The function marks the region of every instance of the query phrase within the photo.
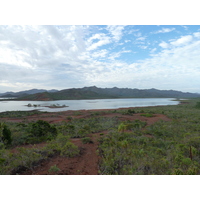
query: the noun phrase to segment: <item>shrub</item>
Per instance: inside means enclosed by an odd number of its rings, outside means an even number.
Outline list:
[[[64,147],[67,142],[69,142],[69,137],[67,136],[65,136],[61,134],[59,134],[56,139],[51,141],[47,144],[45,148],[49,153],[50,154],[57,152],[59,152],[60,153],[62,148]]]
[[[86,138],[82,138],[82,143],[85,144],[89,143],[93,143],[93,142],[90,137],[84,137]]]
[[[148,113],[144,114],[146,113],[142,114],[139,116],[150,117],[154,117],[154,115],[150,113]]]
[[[122,122],[118,127],[118,131],[121,132],[123,132],[127,130],[127,124],[126,124]]]
[[[142,128],[146,126],[146,122],[145,122],[138,120],[134,120],[133,122],[127,121],[123,122],[118,126],[118,130],[119,132],[123,132],[127,130],[132,130],[132,131],[141,129]]]
[[[56,137],[57,135],[57,128],[56,130],[55,126],[51,126],[48,122],[42,120],[38,120],[38,121],[34,123],[31,125],[31,129],[30,132],[33,137],[38,137],[36,138],[40,137],[39,141],[43,141],[47,139],[52,139]]]
[[[200,109],[200,102],[197,102],[195,107],[199,109]]]
[[[68,115],[67,120],[71,121],[73,119],[70,115],[69,117]]]
[[[190,167],[187,171],[187,174],[190,175],[198,175],[198,171],[199,171],[198,167],[194,166]]]
[[[183,175],[184,174],[182,170],[180,169],[175,169],[173,173],[175,175]]]
[[[6,124],[2,123],[0,123],[0,142],[3,142],[6,146],[11,144],[12,143],[11,132],[9,128],[8,128]]]
[[[126,115],[131,115],[131,116],[136,113],[135,110],[128,109],[128,110],[123,111],[123,113],[121,114]]]
[[[70,142],[67,142],[61,149],[61,154],[60,152],[61,156],[73,157],[79,155],[79,151],[80,152],[77,146]]]
[[[56,173],[60,171],[60,170],[56,165],[52,165],[54,166],[51,166],[49,170],[47,171],[51,173]]]

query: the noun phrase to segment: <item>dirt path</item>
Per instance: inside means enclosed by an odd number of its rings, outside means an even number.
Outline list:
[[[82,143],[81,139],[77,138],[75,139],[71,139],[71,142],[78,146],[80,151],[80,155],[72,158],[63,157],[59,155],[47,160],[43,162],[32,171],[30,170],[23,173],[21,174],[26,175],[49,175],[53,174],[62,175],[97,175],[98,173],[98,164],[99,158],[96,152],[96,151],[98,147],[98,138],[100,137],[100,133],[95,133],[97,134],[91,134],[88,136],[92,139],[93,143],[85,144]],[[55,173],[50,173],[49,171],[50,167],[56,165],[60,170],[59,172]]]

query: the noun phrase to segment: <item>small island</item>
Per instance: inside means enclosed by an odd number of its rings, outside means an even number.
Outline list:
[[[55,108],[62,108],[69,107],[69,106],[57,104],[52,104],[48,106],[43,106],[39,104],[30,104],[29,102],[29,104],[25,106],[30,107],[42,107]]]

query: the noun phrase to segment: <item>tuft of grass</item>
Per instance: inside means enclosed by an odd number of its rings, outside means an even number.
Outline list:
[[[49,170],[47,171],[51,173],[56,173],[60,171],[61,171],[56,165],[52,165],[54,166],[51,166]]]
[[[154,115],[150,113],[144,113],[139,116],[150,117],[154,117]]]

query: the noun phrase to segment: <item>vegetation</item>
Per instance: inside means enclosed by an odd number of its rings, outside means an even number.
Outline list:
[[[50,167],[49,172],[52,173],[56,173],[60,171],[60,169],[55,165],[54,165]]]
[[[153,117],[154,115],[150,113],[144,113],[142,114],[141,115],[141,116],[148,117]]]
[[[41,141],[55,138],[57,134],[57,129],[55,128],[56,127],[51,125],[47,122],[42,120],[38,120],[37,122],[31,124],[30,133],[30,134],[33,138],[37,138],[41,139],[38,141]]]
[[[82,140],[83,144],[92,143],[93,143],[93,142],[90,137],[86,137],[82,138]]]
[[[0,175],[11,174],[18,174],[26,170],[31,170],[41,162],[45,160],[54,155],[58,154],[65,157],[71,157],[78,156],[80,151],[79,151],[78,147],[69,141],[69,137],[58,134],[56,138],[49,141],[47,145],[44,147],[39,149],[35,148],[26,148],[22,147],[16,148],[16,153],[11,153],[11,151],[7,149],[5,149],[5,146],[2,146],[0,152]],[[50,170],[54,170],[56,168],[54,168]]]
[[[18,100],[57,100],[78,99],[94,99],[125,98],[191,98],[200,97],[200,95],[199,94],[191,93],[184,93],[179,91],[167,90],[148,89],[148,90],[133,89],[127,88],[116,88],[118,87],[110,88],[100,88],[93,86],[92,87],[76,88],[67,89],[59,91],[53,92],[45,92],[33,94],[25,95],[16,95],[19,97]]]
[[[117,126],[119,121],[118,118],[115,117],[107,119],[108,118],[102,117],[89,117],[91,118],[87,118],[73,119],[68,122],[63,122],[59,124],[56,125],[59,132],[72,138],[81,138],[86,136],[91,133],[95,133],[114,128],[118,127]]]
[[[200,127],[199,121],[200,117],[200,113],[197,106],[198,104],[197,100],[193,100],[190,104],[179,105],[177,106],[155,107],[143,108],[147,114],[150,112],[164,114],[171,118],[171,121],[166,122],[160,121],[152,125],[145,128],[145,130],[140,129],[132,132],[116,131],[111,132],[100,140],[99,152],[102,157],[99,174],[133,174],[137,175],[158,174],[168,174],[183,175],[181,174],[193,175],[200,174],[200,135],[199,137]],[[140,108],[136,108],[136,112],[140,112]]]
[[[128,174],[133,175],[151,175],[155,174],[162,175],[195,175],[200,174],[200,109],[200,99],[194,99],[176,106],[164,106],[105,111],[104,113],[113,113],[127,115],[128,119],[136,114],[141,118],[133,121],[127,120],[121,121],[119,117],[103,117],[96,111],[86,118],[66,117],[67,122],[63,122],[52,125],[45,121],[41,120],[34,122],[27,122],[26,119],[22,122],[0,122],[0,174],[18,174],[27,169],[32,169],[44,160],[55,155],[71,158],[71,157],[80,156],[80,149],[70,141],[71,138],[81,138],[82,143],[87,144],[94,142],[90,139],[90,134],[96,133],[100,133],[99,145],[98,152],[100,157],[99,170],[99,174],[106,175],[124,175]],[[143,121],[143,117],[151,117],[150,121],[157,114],[162,114],[170,119],[166,121],[160,120],[153,124],[147,125],[146,121]],[[22,144],[35,144],[43,141],[47,142],[47,146],[40,148],[32,148],[16,147]],[[30,113],[9,112],[1,113],[2,117],[6,117],[10,116],[15,118],[19,115],[25,118]],[[59,169],[56,165],[49,168],[49,173],[57,173]],[[15,147],[15,154],[11,151]],[[108,133],[101,133],[102,131],[108,131]]]
[[[35,110],[31,111],[27,111],[29,112],[25,111],[9,111],[0,113],[0,117],[2,118],[4,117],[15,118],[24,117],[24,118],[28,116],[34,115],[38,115],[42,113],[46,113],[47,112],[42,112]]]
[[[11,151],[5,149],[1,149],[0,152],[0,173],[1,175],[12,174],[18,174],[23,171],[27,169],[31,169],[32,170],[34,166],[35,166],[41,161],[47,158],[44,151],[36,149],[37,148],[28,149],[30,148],[28,148],[21,147],[16,149],[17,151],[17,153],[11,153]]]
[[[11,132],[10,130],[5,123],[0,123],[0,146],[2,146],[2,144],[6,145],[6,146],[10,145],[12,141]]]

